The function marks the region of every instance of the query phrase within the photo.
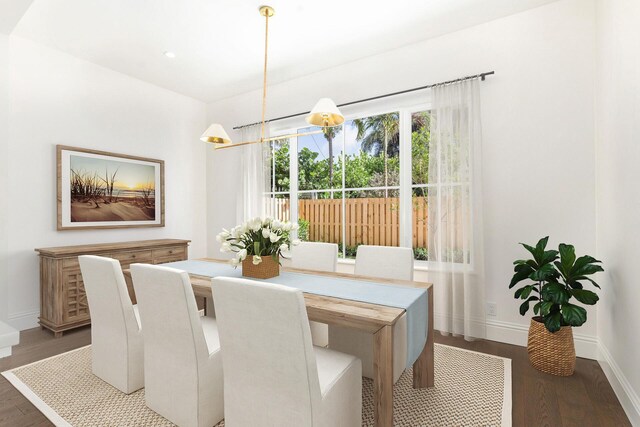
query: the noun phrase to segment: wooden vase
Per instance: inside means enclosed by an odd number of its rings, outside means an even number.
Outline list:
[[[576,356],[572,330],[572,326],[564,326],[558,331],[554,333],[549,332],[542,321],[542,317],[535,317],[531,319],[528,337],[528,344],[527,348],[530,362],[536,369],[553,375],[562,376],[571,376],[574,372],[576,361]]]
[[[261,279],[266,279],[278,276],[279,274],[279,264],[278,260],[274,260],[271,256],[262,256],[262,262],[257,265],[253,265],[253,256],[247,256],[242,263],[242,275],[246,277]]]

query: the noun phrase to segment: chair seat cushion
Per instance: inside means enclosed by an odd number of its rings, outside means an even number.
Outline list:
[[[204,334],[208,349],[210,355],[220,350],[220,342],[217,323],[216,319],[208,316],[200,317]]]
[[[323,397],[341,377],[346,372],[355,364],[358,359],[351,355],[335,351],[330,349],[314,346],[320,389]]]

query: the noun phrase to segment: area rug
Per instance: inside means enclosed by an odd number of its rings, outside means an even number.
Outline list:
[[[394,426],[511,426],[511,360],[499,357],[443,345],[435,344],[435,388],[413,390],[411,370],[406,371],[394,387]],[[168,421],[146,407],[144,401],[144,389],[127,396],[92,374],[90,345],[88,346],[1,373],[56,426],[173,426]],[[371,380],[363,378],[363,426],[373,426],[373,385]],[[224,427],[224,421],[215,426]]]

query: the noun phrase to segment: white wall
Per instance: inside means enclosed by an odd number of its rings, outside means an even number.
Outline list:
[[[528,319],[519,315],[517,302],[507,288],[512,272],[512,261],[526,254],[516,243],[523,241],[531,243],[546,235],[551,235],[551,243],[569,242],[575,244],[580,253],[595,254],[594,112],[595,8],[592,0],[562,0],[542,7],[358,61],[269,87],[268,118],[309,110],[319,97],[328,96],[340,103],[495,69],[496,74],[482,83],[484,142],[483,149],[487,300],[498,304],[497,318],[489,318],[488,338],[525,345]],[[208,155],[208,191],[209,255],[220,256],[214,236],[220,228],[234,226],[238,175],[238,150],[222,150]],[[260,118],[260,92],[256,91],[209,105],[209,122],[221,122],[228,131],[236,125],[254,122]],[[596,310],[589,310],[589,322],[577,331],[578,354],[595,357]],[[231,137],[239,141],[239,134]]]
[[[8,273],[9,288],[8,297],[9,323],[21,329],[34,326],[39,310],[39,288],[38,259],[33,248],[42,247],[161,238],[180,238],[192,240],[190,255],[197,257],[206,254],[205,146],[197,140],[205,125],[206,106],[199,101],[168,91],[17,37],[10,36],[11,80],[10,141],[8,148],[7,170],[10,181],[8,197],[0,199],[8,221],[9,266]],[[56,197],[55,144],[62,144],[161,159],[165,160],[166,210],[166,227],[160,228],[56,232]]]
[[[603,297],[598,306],[598,332],[602,353],[602,366],[633,424],[640,425],[640,370],[637,365],[640,358],[640,311],[637,306],[640,301],[640,287],[636,268],[640,257],[640,170],[638,165],[640,161],[640,4],[635,0],[599,0],[598,5],[598,47],[599,81],[597,101],[597,239],[598,257],[604,261],[607,279],[603,281]]]
[[[0,322],[7,320],[7,294],[8,289],[7,284],[7,234],[6,211],[3,201],[7,199],[8,186],[7,177],[8,118],[9,110],[9,37],[0,33]]]

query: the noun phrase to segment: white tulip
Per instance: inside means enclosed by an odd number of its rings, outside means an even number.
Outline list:
[[[258,218],[259,219],[255,219],[249,224],[249,228],[253,231],[259,231],[262,227],[262,221]]]
[[[229,242],[224,242],[221,247],[220,250],[220,252],[231,252],[231,246]]]
[[[237,253],[237,257],[241,260],[244,261],[246,259],[247,255],[247,251],[246,249],[242,249]]]
[[[283,230],[286,231],[290,231],[292,228],[292,224],[289,222],[285,222],[282,227]]]
[[[217,234],[219,235],[216,235],[216,240],[218,243],[222,243],[224,240],[221,234]]]
[[[264,224],[265,226],[271,224],[273,222],[273,218],[269,216],[265,217],[265,218],[263,222],[263,226]]]
[[[237,267],[239,265],[240,261],[240,259],[236,257],[234,257],[229,261],[232,266]]]
[[[281,252],[282,251],[288,251],[289,249],[288,245],[286,243],[282,243],[284,244],[281,244],[279,248]]]
[[[270,233],[269,238],[272,243],[278,242],[281,238],[281,236],[275,233]]]
[[[302,242],[298,239],[295,239],[290,243],[294,246],[296,246],[300,244]]]
[[[271,225],[271,228],[275,230],[279,230],[282,229],[283,225],[283,223],[277,219],[273,221]]]
[[[266,227],[262,229],[262,235],[264,239],[269,238],[271,232],[269,228]]]
[[[249,230],[250,229],[248,224],[249,223],[245,222],[243,224],[239,226],[239,234],[241,235],[247,233]]]
[[[262,258],[258,255],[254,255],[252,260],[252,264],[254,265],[258,265],[262,262]]]

